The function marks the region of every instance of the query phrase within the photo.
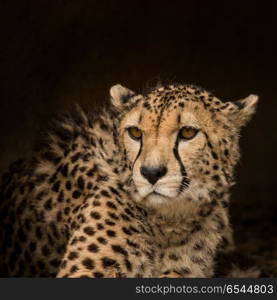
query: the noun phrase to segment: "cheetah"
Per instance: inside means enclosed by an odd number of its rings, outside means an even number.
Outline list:
[[[191,85],[177,84],[157,87],[145,95],[138,94],[120,85],[115,85],[110,89],[111,105],[103,108],[100,113],[89,113],[77,106],[67,115],[60,117],[49,132],[47,140],[40,144],[29,159],[20,160],[12,164],[8,172],[3,175],[0,193],[0,260],[1,276],[12,277],[213,277],[217,253],[229,251],[233,248],[232,233],[228,212],[230,188],[234,183],[234,169],[239,159],[239,136],[241,128],[246,125],[255,111],[258,97],[253,95],[235,102],[223,102],[204,89]]]

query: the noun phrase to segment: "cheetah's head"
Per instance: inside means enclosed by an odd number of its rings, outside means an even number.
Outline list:
[[[114,85],[110,91],[113,105],[121,112],[120,130],[120,141],[126,153],[128,162],[131,168],[133,182],[136,188],[136,199],[152,206],[161,205],[170,201],[184,201],[189,200],[200,201],[215,192],[227,190],[233,183],[233,169],[239,157],[238,140],[240,128],[245,125],[255,111],[258,97],[253,94],[244,99],[233,102],[222,102],[205,90],[189,85],[170,86],[158,88],[145,96],[139,95],[120,85]]]

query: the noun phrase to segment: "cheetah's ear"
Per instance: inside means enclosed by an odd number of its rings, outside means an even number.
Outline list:
[[[117,108],[123,108],[125,104],[129,104],[132,99],[135,95],[135,93],[131,90],[120,85],[121,84],[116,84],[110,88],[110,92],[111,100],[112,104]]]
[[[250,120],[254,113],[255,113],[258,101],[258,96],[252,94],[247,97],[243,99],[233,102],[232,101],[233,106],[235,109],[234,113],[235,121],[239,127],[245,126]]]

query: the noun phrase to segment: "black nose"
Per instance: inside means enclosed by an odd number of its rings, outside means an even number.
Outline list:
[[[165,167],[141,167],[140,171],[144,178],[145,177],[152,185],[154,184],[162,177],[167,173],[167,168]]]

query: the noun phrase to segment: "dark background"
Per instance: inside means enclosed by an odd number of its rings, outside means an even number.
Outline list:
[[[238,168],[237,185],[234,189],[233,196],[234,205],[242,209],[234,217],[242,218],[246,207],[255,207],[261,213],[266,206],[266,212],[262,213],[263,221],[276,222],[276,165],[277,123],[276,119],[277,97],[277,35],[276,6],[273,1],[150,1],[88,1],[83,0],[29,1],[0,1],[0,133],[1,138],[0,151],[0,170],[3,171],[11,161],[28,151],[38,129],[46,124],[56,111],[61,111],[67,108],[70,103],[77,101],[94,107],[108,100],[108,90],[111,85],[120,83],[139,92],[149,85],[153,85],[157,79],[169,80],[200,85],[210,90],[221,99],[235,100],[253,93],[260,95],[260,101],[257,113],[250,125],[242,132],[242,159]]]

